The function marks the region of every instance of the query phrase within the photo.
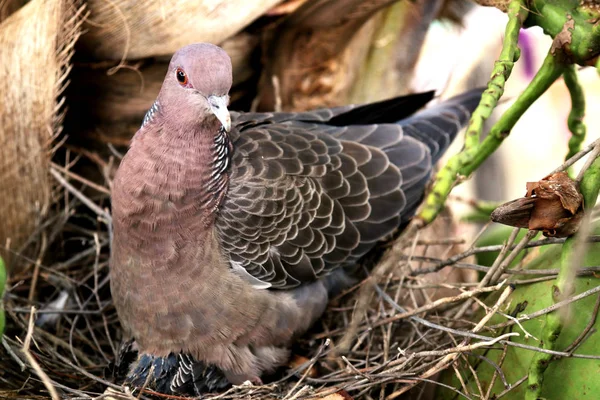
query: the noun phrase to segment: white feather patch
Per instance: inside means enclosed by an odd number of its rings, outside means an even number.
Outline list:
[[[248,273],[246,269],[239,262],[231,261],[230,260],[230,264],[234,273],[235,273],[254,288],[257,289],[267,289],[272,286],[270,283],[262,281]]]

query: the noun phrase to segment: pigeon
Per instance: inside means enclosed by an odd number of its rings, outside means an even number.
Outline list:
[[[245,382],[261,384],[261,378],[287,362],[290,344],[322,315],[332,294],[353,283],[353,272],[363,256],[383,240],[402,229],[416,212],[434,167],[479,102],[482,90],[471,91],[420,111],[435,95],[429,91],[360,106],[351,105],[305,112],[239,113],[227,110],[233,72],[230,58],[224,50],[209,43],[191,44],[174,53],[158,97],[146,115],[115,175],[112,192],[113,237],[110,264],[111,294],[125,337],[132,340],[139,355],[129,370],[128,382],[135,386],[147,386],[163,392],[194,394]]]

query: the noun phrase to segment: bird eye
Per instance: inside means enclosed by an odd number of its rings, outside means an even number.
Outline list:
[[[176,78],[179,83],[184,86],[188,83],[188,78],[186,74],[183,70],[182,68],[177,68],[176,73]]]

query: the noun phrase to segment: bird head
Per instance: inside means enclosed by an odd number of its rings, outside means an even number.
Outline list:
[[[161,105],[176,111],[173,115],[179,115],[183,118],[188,115],[198,118],[213,116],[218,119],[226,131],[230,131],[231,123],[230,115],[227,108],[229,101],[228,94],[232,84],[232,70],[231,59],[224,50],[217,46],[207,43],[196,43],[184,47],[177,51],[173,56],[159,96],[159,101]]]

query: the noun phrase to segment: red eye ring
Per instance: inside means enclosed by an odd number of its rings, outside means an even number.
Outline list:
[[[188,78],[187,75],[184,70],[180,67],[179,66],[176,70],[176,78],[179,83],[183,86],[186,86],[188,82]]]

